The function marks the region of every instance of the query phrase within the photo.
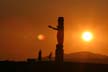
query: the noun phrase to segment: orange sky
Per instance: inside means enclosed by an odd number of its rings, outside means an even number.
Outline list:
[[[47,26],[50,24],[54,26],[56,26],[57,22],[57,17],[60,16],[64,16],[65,20],[65,40],[64,45],[65,53],[69,53],[81,51],[88,51],[96,53],[100,53],[103,54],[108,55],[108,37],[107,39],[108,32],[107,34],[108,26],[108,21],[107,23],[108,15],[108,1],[106,0],[13,0],[9,1],[9,0],[5,1],[4,0],[0,1],[0,47],[0,59],[19,60],[23,60],[27,58],[30,58],[37,57],[37,56],[39,49],[42,49],[43,55],[44,56],[48,55],[51,51],[54,53],[56,41],[56,31],[49,30]],[[87,44],[83,41],[80,39],[81,35],[81,33],[85,31],[85,30],[89,30],[94,33],[94,40],[88,44]],[[45,37],[46,38],[42,41],[38,40],[37,37],[39,34],[43,34]]]

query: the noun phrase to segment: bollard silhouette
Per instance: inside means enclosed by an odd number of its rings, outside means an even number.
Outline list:
[[[39,62],[42,61],[42,53],[41,49],[38,53],[38,60]]]

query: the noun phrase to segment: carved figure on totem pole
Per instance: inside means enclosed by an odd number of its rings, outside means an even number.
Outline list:
[[[58,26],[57,27],[53,27],[49,25],[48,27],[54,29],[52,30],[57,30],[57,39],[58,45],[63,45],[64,39],[64,18],[63,17],[59,17],[58,20]]]

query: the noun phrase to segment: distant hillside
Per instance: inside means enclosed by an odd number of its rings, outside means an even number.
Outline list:
[[[64,57],[64,61],[78,62],[82,62],[91,63],[97,63],[108,64],[108,56],[103,55],[99,54],[95,54],[90,52],[75,52],[77,53],[65,54]]]

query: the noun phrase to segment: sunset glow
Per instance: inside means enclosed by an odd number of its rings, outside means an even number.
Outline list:
[[[46,37],[42,34],[39,34],[37,38],[39,39],[37,40],[44,40],[45,38]]]
[[[93,36],[91,32],[85,32],[82,34],[82,38],[83,40],[88,42],[92,40]]]
[[[55,56],[56,46],[58,44],[57,37],[58,30],[62,29],[60,25],[61,29],[57,29],[58,25],[58,17],[64,17],[64,36],[62,36],[64,41],[63,45],[64,51],[65,54],[69,54],[77,52],[86,51],[90,52],[97,53],[108,56],[108,0],[1,0],[0,3],[0,10],[1,8],[0,17],[0,59],[7,60],[25,60],[29,58],[38,58],[38,53],[41,48],[42,52],[42,57],[44,57],[49,56],[50,52],[52,52],[52,56]],[[50,26],[55,27],[51,29],[47,26],[52,25]]]

